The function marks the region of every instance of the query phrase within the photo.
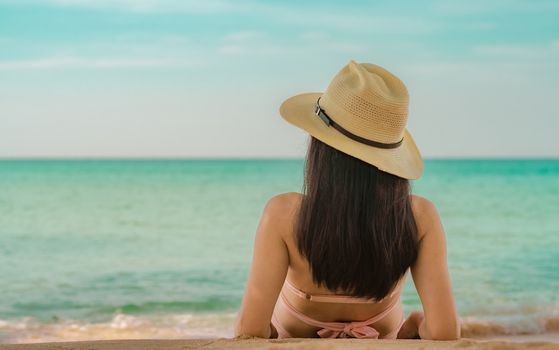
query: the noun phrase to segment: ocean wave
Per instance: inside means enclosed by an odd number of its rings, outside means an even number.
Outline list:
[[[498,321],[482,319],[478,319],[474,317],[467,317],[462,319],[461,323],[462,337],[479,338],[497,336],[515,336],[532,335],[548,333],[559,333],[559,316],[542,316],[544,317],[526,318],[508,321]]]
[[[151,338],[170,339],[215,338],[223,337],[228,338],[233,336],[233,325],[236,313],[206,314],[184,314],[139,316],[119,313],[106,322],[91,322],[71,320],[64,320],[53,322],[45,322],[32,318],[27,317],[16,320],[0,320],[0,343],[27,343],[57,341],[68,341],[114,339],[147,339]],[[559,332],[559,315],[534,318],[528,318],[505,321],[499,321],[468,317],[462,318],[462,336],[469,338],[483,338],[517,336],[527,336]]]
[[[146,339],[153,338],[178,339],[232,337],[235,314],[181,314],[153,316],[139,316],[119,313],[114,315],[108,322],[91,322],[71,320],[63,320],[55,322],[43,322],[33,318],[27,317],[16,320],[0,320],[0,343],[27,343],[57,341],[72,341],[110,339]]]

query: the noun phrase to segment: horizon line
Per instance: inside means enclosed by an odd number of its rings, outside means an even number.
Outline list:
[[[76,157],[0,157],[0,162],[9,161],[252,161],[259,160],[263,161],[270,160],[304,160],[306,157],[283,157],[279,156],[265,157],[180,157],[152,157],[108,156]],[[532,160],[559,160],[559,156],[469,156],[433,156],[431,157],[423,157],[423,160],[429,161],[434,160],[486,160],[488,161],[493,160],[498,161],[507,160],[511,161]]]

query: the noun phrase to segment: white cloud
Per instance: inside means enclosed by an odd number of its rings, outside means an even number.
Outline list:
[[[256,45],[247,43],[234,43],[222,45],[217,48],[218,54],[231,55],[243,55],[266,56],[273,56],[282,55],[283,57],[292,56],[290,57],[308,56],[310,51],[318,56],[321,53],[328,54],[332,53],[351,54],[351,55],[366,52],[367,48],[358,44],[350,42],[330,40],[326,46],[320,42],[310,43],[297,43],[289,45],[269,43],[271,44],[260,44]]]
[[[265,33],[256,31],[239,31],[237,32],[233,32],[229,33],[224,36],[224,40],[227,41],[241,42],[250,41],[256,39],[263,38],[265,35]]]
[[[268,50],[271,46],[259,40],[267,35],[263,32],[255,31],[237,31],[235,32],[231,32],[223,36],[222,41],[225,43],[217,48],[217,52],[221,54],[231,55],[235,55],[253,53],[262,53]]]
[[[311,31],[324,31],[326,23],[328,29],[346,32],[358,32],[364,35],[373,33],[385,35],[420,34],[429,33],[441,29],[441,25],[431,19],[421,19],[416,16],[376,14],[366,13],[361,14],[337,12],[331,9],[312,9],[311,12],[301,11],[304,7],[298,8],[284,4],[276,5],[250,0],[108,0],[0,0],[0,4],[20,4],[47,5],[61,7],[69,7],[90,9],[113,10],[143,13],[171,13],[175,12],[188,13],[249,13],[253,16],[261,17],[269,21],[298,25]],[[256,32],[239,32],[247,34],[251,36]]]
[[[557,53],[554,49],[558,43],[554,42],[549,44],[520,44],[498,45],[480,45],[472,48],[472,52],[477,55],[487,58],[496,58],[511,62],[523,60],[557,60]]]
[[[317,53],[318,52],[351,54],[366,52],[367,46],[356,40],[346,40],[333,37],[327,33],[319,31],[304,31],[300,34],[296,36],[295,40],[284,42],[280,40],[275,40],[265,32],[257,31],[239,31],[228,33],[222,37],[223,44],[216,49],[219,54],[232,55],[290,55],[294,56],[299,55],[308,55],[309,52]]]
[[[13,0],[0,0],[0,4],[6,3],[11,4],[44,4],[61,7],[77,7],[97,9],[112,9],[135,12],[172,12],[177,11],[195,13],[206,13],[231,12],[240,10],[242,7],[229,1],[219,0],[121,0],[21,0],[17,1]]]
[[[477,15],[485,13],[502,13],[504,8],[508,12],[520,12],[524,13],[537,12],[541,12],[559,9],[559,2],[552,0],[526,1],[522,0],[508,0],[492,1],[480,0],[458,1],[439,0],[433,3],[433,10],[438,13],[445,15],[469,16],[473,15]]]
[[[27,60],[0,61],[0,71],[19,70],[37,70],[60,69],[74,69],[78,68],[93,69],[127,69],[150,68],[173,67],[182,67],[188,65],[188,62],[182,60],[168,59],[148,59],[126,58],[94,58],[72,57],[49,57]]]
[[[377,34],[385,36],[404,35],[419,35],[439,31],[442,27],[440,23],[431,19],[424,18],[420,18],[416,16],[376,14],[366,13],[360,14],[356,14],[317,10],[309,14],[309,12],[297,11],[289,8],[275,7],[262,8],[262,11],[274,21],[298,25],[308,29],[308,32],[321,33],[335,32],[340,33],[349,32],[364,36],[372,34]]]
[[[221,46],[217,49],[218,53],[228,55],[233,55],[244,54],[249,52],[249,48],[239,45],[225,45]]]
[[[146,32],[125,32],[127,33],[118,34],[114,36],[114,41],[120,45],[122,44],[129,45],[139,44],[153,46],[154,44],[159,45],[183,45],[192,43],[192,37],[180,34],[154,34]]]
[[[304,32],[298,37],[302,40],[307,41],[321,41],[325,40],[329,37],[326,33],[319,31],[306,31],[308,32]]]

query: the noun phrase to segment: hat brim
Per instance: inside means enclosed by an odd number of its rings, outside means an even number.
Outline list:
[[[416,179],[421,176],[423,169],[423,162],[419,151],[409,131],[405,130],[402,144],[398,148],[384,149],[366,145],[351,139],[342,134],[332,127],[327,126],[315,113],[316,102],[323,93],[306,93],[291,97],[284,101],[280,108],[280,114],[289,123],[308,132],[312,136],[338,150],[372,165],[385,172],[407,179]]]

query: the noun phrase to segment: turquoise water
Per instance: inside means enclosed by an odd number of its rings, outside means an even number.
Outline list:
[[[232,335],[231,326],[241,299],[250,260],[254,232],[262,209],[268,198],[280,192],[301,191],[303,164],[302,160],[108,160],[104,161],[0,161],[0,341],[6,342],[127,337],[132,336],[191,337]],[[430,199],[437,205],[447,233],[449,264],[459,310],[465,322],[475,328],[487,322],[498,325],[503,333],[553,331],[559,319],[559,160],[427,160],[423,178],[413,183],[414,192]],[[410,279],[402,296],[406,311],[418,308],[420,304]]]

